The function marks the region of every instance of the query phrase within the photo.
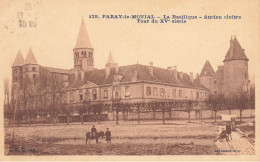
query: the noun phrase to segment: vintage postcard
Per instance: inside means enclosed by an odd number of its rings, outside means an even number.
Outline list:
[[[260,61],[260,0],[247,1],[239,0],[167,0],[163,1],[157,0],[106,0],[2,0],[0,4],[0,18],[1,112],[0,132],[1,136],[0,160],[146,160],[260,160],[259,145],[259,99],[259,89],[257,85]]]

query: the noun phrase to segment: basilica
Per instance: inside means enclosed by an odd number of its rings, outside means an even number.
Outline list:
[[[83,103],[84,101],[109,103],[115,100],[120,100],[120,102],[143,102],[169,100],[187,100],[206,101],[209,95],[220,94],[227,96],[237,92],[239,89],[248,90],[249,81],[248,78],[248,59],[245,54],[236,37],[231,38],[230,42],[230,46],[223,61],[224,65],[218,67],[217,71],[214,71],[209,61],[206,62],[200,74],[194,75],[192,72],[187,74],[178,70],[176,66],[171,66],[164,68],[155,67],[151,61],[146,65],[137,64],[122,66],[115,62],[111,53],[108,54],[107,62],[102,70],[95,68],[95,64],[94,57],[95,57],[94,48],[91,43],[84,20],[82,19],[75,47],[73,50],[74,62],[74,67],[70,69],[63,69],[51,67],[41,66],[35,57],[32,49],[30,49],[25,59],[19,50],[12,66],[12,100],[20,101],[22,98],[19,91],[24,87],[21,86],[25,79],[32,81],[38,81],[43,85],[39,92],[31,90],[30,94],[44,94],[50,92],[60,93],[62,90],[63,94],[61,101],[67,104],[74,104]],[[54,102],[54,99],[50,99],[48,102]],[[21,109],[24,104],[20,104]]]

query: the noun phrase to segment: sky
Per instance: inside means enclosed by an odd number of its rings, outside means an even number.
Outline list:
[[[229,46],[229,42],[232,35],[235,35],[246,54],[249,59],[249,78],[254,81],[255,65],[260,51],[259,42],[259,1],[227,1],[199,0],[195,2],[191,0],[183,1],[134,0],[130,1],[126,1],[110,0],[106,1],[96,0],[91,1],[69,0],[64,1],[58,0],[38,0],[34,1],[30,0],[12,1],[4,0],[0,2],[0,33],[1,75],[11,79],[11,67],[19,49],[25,58],[31,46],[37,60],[40,65],[67,69],[73,68],[73,49],[75,46],[82,17],[85,21],[90,40],[94,50],[95,67],[99,69],[104,68],[110,51],[119,66],[128,65],[137,63],[147,65],[151,61],[155,67],[167,68],[169,66],[177,66],[178,71],[188,73],[192,72],[195,74],[200,72],[207,59],[210,63],[215,71],[219,65],[223,65],[223,61]],[[120,14],[124,15],[145,14],[158,16],[167,15],[190,15],[194,16],[215,15],[225,16],[226,15],[235,15],[243,17],[239,20],[203,20],[189,21],[185,24],[160,23],[156,24],[141,24],[134,20],[124,20],[94,19],[88,17],[92,14],[103,15]],[[23,18],[27,21],[32,21],[36,22],[36,27],[19,27],[19,20],[20,12],[24,13]]]

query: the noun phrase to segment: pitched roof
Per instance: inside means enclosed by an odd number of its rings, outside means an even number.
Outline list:
[[[24,59],[19,49],[17,56],[16,54],[16,57],[14,62],[12,66],[13,67],[18,66],[22,66],[24,63]]]
[[[107,62],[107,64],[113,64],[114,62],[114,60],[111,52],[110,50],[109,56]]]
[[[70,74],[70,70],[66,69],[56,68],[50,67],[40,66],[43,68],[51,72],[58,73],[66,74]]]
[[[133,65],[123,66],[119,67],[119,74],[123,75],[123,77],[121,83],[125,83],[132,82],[132,79],[135,74],[136,71],[137,73],[137,81],[144,81],[160,83],[165,84],[173,84],[177,86],[188,87],[193,87],[206,89],[200,84],[199,83],[197,79],[192,82],[191,83],[190,78],[188,74],[184,73],[183,75],[183,79],[181,79],[179,75],[177,81],[172,74],[166,69],[161,68],[157,67],[154,67],[153,74],[154,72],[153,76],[149,74],[149,66],[143,65],[135,64]],[[75,80],[74,74],[70,75],[69,79],[71,83],[69,85],[67,88],[78,88],[85,84],[88,81],[93,83],[97,85],[100,85],[113,84],[113,75],[115,72],[114,68],[112,68],[110,74],[106,79],[105,74],[105,69],[102,69],[90,71],[85,72],[83,81],[82,79]]]
[[[31,48],[30,48],[24,63],[24,65],[29,64],[38,64],[36,59],[33,53]]]
[[[200,76],[209,76],[214,74],[214,71],[209,61],[206,61],[202,70],[200,74]]]
[[[87,32],[84,20],[83,18],[80,26],[80,29],[78,35],[77,41],[76,44],[75,49],[80,48],[92,48],[92,47],[88,34],[88,32]]]
[[[248,60],[247,56],[245,55],[244,48],[243,50],[239,43],[237,39],[236,40],[236,36],[233,40],[231,37],[230,43],[230,47],[225,57],[224,61],[235,60]]]

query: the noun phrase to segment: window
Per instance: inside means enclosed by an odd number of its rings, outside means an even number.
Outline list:
[[[153,96],[158,96],[158,91],[157,87],[153,87]]]
[[[115,92],[115,97],[118,98],[119,96],[118,91]]]
[[[207,93],[205,91],[205,98],[207,98]]]
[[[82,91],[79,91],[79,100],[82,101],[83,100],[83,96]]]
[[[89,98],[90,92],[88,91],[90,90],[86,90],[85,95],[88,100]]]
[[[214,91],[214,95],[218,94],[217,93],[217,91]]]
[[[193,91],[191,91],[191,98],[193,98]]]
[[[199,92],[197,92],[197,94],[196,98],[199,98]]]
[[[170,89],[166,89],[167,93],[167,97],[170,97]]]
[[[151,87],[146,87],[146,95],[149,96],[151,95]]]
[[[125,96],[128,97],[130,96],[130,87],[129,86],[125,86]]]
[[[247,74],[245,72],[245,79],[247,79]]]
[[[217,80],[214,80],[214,84],[217,84]]]
[[[70,100],[71,102],[74,101],[74,93],[72,92],[70,92]]]
[[[82,51],[82,56],[85,57],[86,57],[86,51]]]
[[[15,68],[14,67],[13,73],[16,74],[17,73],[17,69]]]
[[[36,71],[36,67],[32,67],[32,71]]]
[[[108,90],[106,89],[104,89],[104,99],[107,99],[108,97]]]
[[[200,92],[200,98],[202,98],[202,92]]]
[[[36,77],[36,74],[33,74],[33,78],[35,81]]]
[[[93,100],[96,100],[97,98],[97,93],[96,89],[93,89],[92,92],[93,96]]]
[[[173,89],[172,91],[172,95],[175,99],[176,97],[176,89]]]
[[[165,90],[166,89],[162,88],[160,90],[160,96],[165,96]]]
[[[13,82],[17,82],[17,77],[15,75],[13,78]]]
[[[181,99],[182,95],[182,90],[179,90],[179,96]]]

